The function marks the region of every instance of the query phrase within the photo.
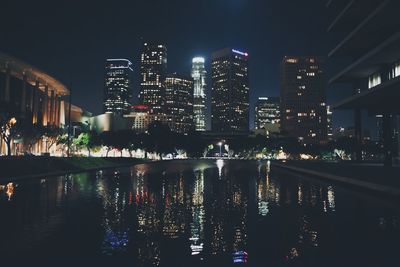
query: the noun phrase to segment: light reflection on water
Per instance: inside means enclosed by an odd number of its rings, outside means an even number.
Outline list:
[[[269,163],[218,160],[214,162],[204,161],[180,163],[141,164],[125,170],[105,171],[79,174],[47,179],[6,183],[0,186],[0,227],[7,230],[0,240],[0,256],[30,256],[31,262],[40,259],[40,264],[52,266],[61,256],[67,263],[86,260],[92,265],[123,264],[130,263],[135,266],[229,266],[236,263],[258,266],[262,264],[269,266],[389,266],[395,258],[394,248],[399,246],[399,212],[363,194],[355,196],[332,185],[312,182],[270,169]]]

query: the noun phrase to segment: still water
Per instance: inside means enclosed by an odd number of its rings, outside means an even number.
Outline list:
[[[238,265],[257,266],[399,266],[400,234],[400,211],[393,201],[388,201],[346,188],[319,182],[271,168],[267,162],[245,161],[220,161],[184,161],[143,164],[124,169],[110,170],[31,180],[5,183],[0,186],[0,266],[234,266]]]

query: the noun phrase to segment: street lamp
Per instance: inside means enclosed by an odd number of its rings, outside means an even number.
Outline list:
[[[222,157],[222,142],[219,142],[218,144],[220,148],[220,157]]]

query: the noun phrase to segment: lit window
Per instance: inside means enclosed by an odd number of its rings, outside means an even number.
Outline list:
[[[374,87],[380,84],[381,84],[381,77],[379,73],[375,74],[369,77],[368,87],[369,89]]]
[[[389,79],[392,79],[396,77],[400,76],[400,62],[398,63],[396,63],[393,68],[391,72],[390,71]]]
[[[293,58],[289,58],[285,60],[287,61],[285,62],[290,63],[297,63],[297,59]]]

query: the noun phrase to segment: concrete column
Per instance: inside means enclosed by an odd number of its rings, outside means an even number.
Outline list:
[[[45,88],[43,103],[42,110],[42,120],[43,126],[47,126],[48,124],[48,92],[48,85],[46,85]]]
[[[56,127],[60,127],[59,122],[59,118],[58,120],[59,114],[59,109],[60,105],[59,101],[58,97],[59,98],[57,94],[56,94],[54,98],[54,124]]]
[[[58,96],[57,101],[57,126],[60,127],[61,127],[61,98],[62,97]]]
[[[390,114],[386,113],[387,114],[383,114],[382,129],[383,127],[383,139],[384,165],[388,167],[392,167],[393,161],[392,163],[393,157],[393,150],[392,129],[392,117]]]
[[[27,87],[26,89],[27,82],[27,78],[25,74],[23,75],[22,84],[21,101],[21,117],[25,117],[26,113],[26,93]]]
[[[55,94],[54,90],[51,90],[50,105],[50,109],[48,117],[49,117],[50,125],[54,126],[55,125],[54,122],[54,115],[55,99]]]
[[[9,102],[10,100],[10,72],[11,72],[9,68],[7,67],[6,71],[5,84],[4,98],[5,102]]]
[[[29,112],[33,113],[33,107],[34,99],[33,99],[35,88],[29,87],[30,88],[29,93],[29,98],[27,99],[29,107]]]
[[[38,123],[39,100],[39,97],[40,85],[39,81],[36,81],[35,83],[35,87],[32,91],[32,102],[33,100],[32,108],[33,112],[32,113],[32,123],[34,124]]]
[[[358,161],[362,161],[362,114],[360,109],[356,109],[354,112],[355,117],[354,118],[355,133],[356,143],[356,156],[355,160]]]

